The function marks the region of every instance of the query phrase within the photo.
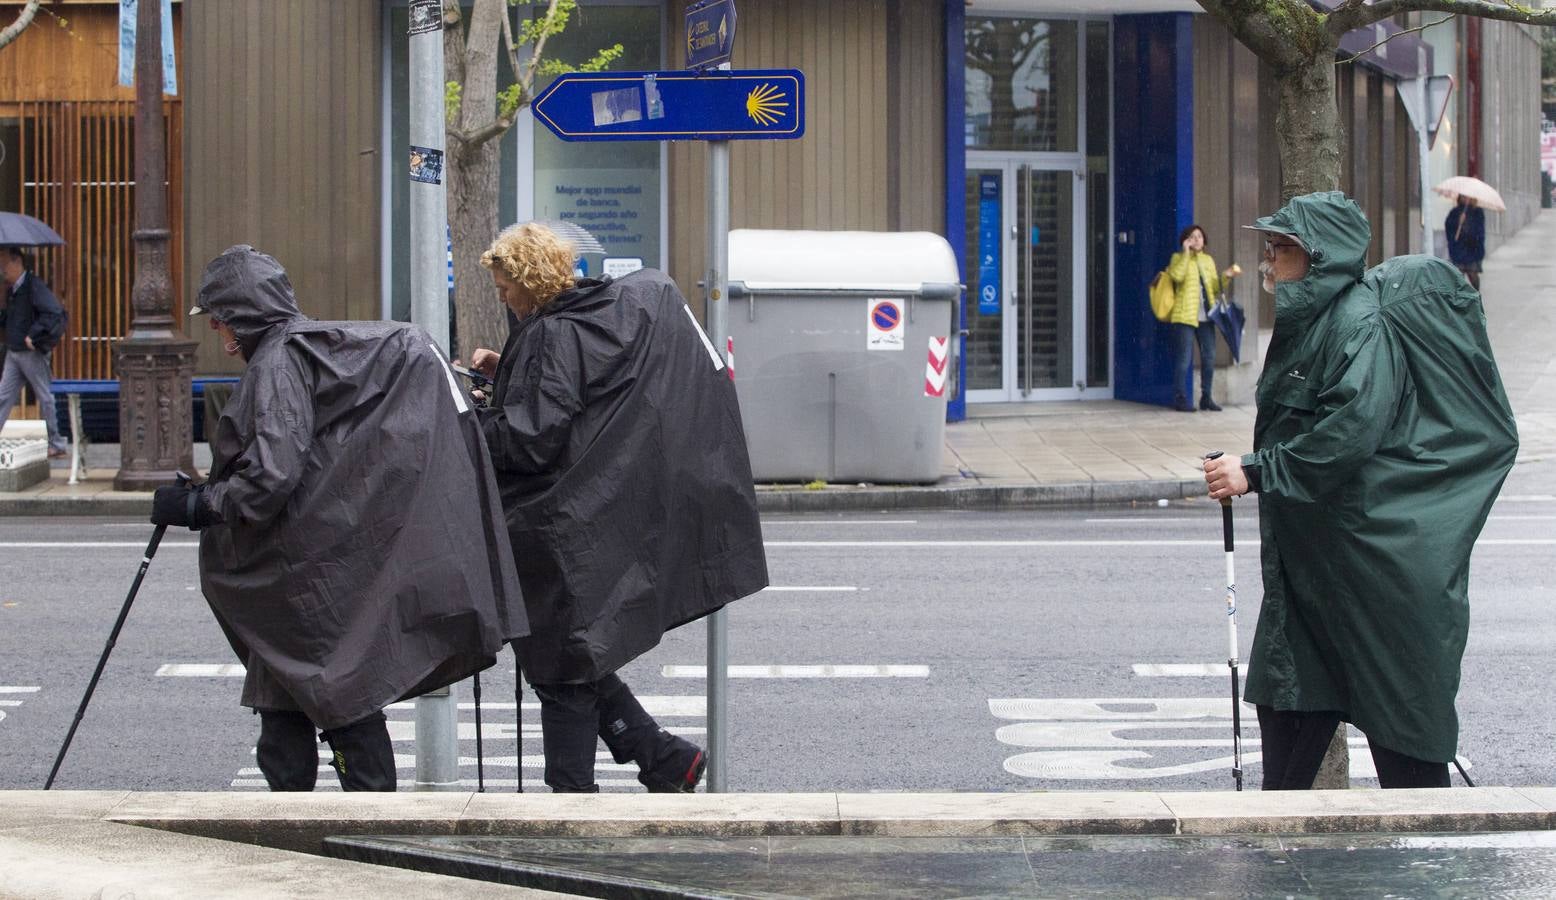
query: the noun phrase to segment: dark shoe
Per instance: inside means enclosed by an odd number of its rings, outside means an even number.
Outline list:
[[[637,779],[652,793],[693,793],[703,777],[707,761],[705,752],[682,739],[684,746],[681,752],[673,754],[666,762],[650,770],[643,770]]]
[[[1222,411],[1222,407],[1214,402],[1210,397],[1206,396],[1200,398],[1199,407],[1200,410],[1213,412]]]
[[[69,455],[67,450],[56,448],[50,448],[47,454],[47,458],[52,459],[61,459],[65,458]]]
[[[1191,413],[1196,411],[1194,405],[1185,400],[1181,400],[1175,401],[1174,408],[1178,411]]]

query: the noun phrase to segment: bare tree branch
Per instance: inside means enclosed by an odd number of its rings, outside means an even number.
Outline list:
[[[469,131],[456,130],[450,129],[448,133],[456,138],[463,144],[472,146],[501,135],[514,125],[514,118],[498,116],[494,118],[479,128]]]
[[[516,73],[516,77],[521,84],[525,85],[525,93],[529,94],[529,87],[532,86],[534,74],[540,63],[548,37],[543,29],[534,45],[529,60],[526,64],[522,74]],[[550,0],[544,18],[549,19],[556,14],[558,6],[558,0]]]
[[[1537,9],[1507,0],[1492,3],[1485,0],[1381,0],[1376,3],[1359,7],[1338,9],[1326,18],[1325,27],[1337,37],[1355,29],[1406,12],[1436,12],[1470,16],[1542,26],[1556,26],[1556,9]]]
[[[10,43],[25,29],[31,24],[39,8],[41,0],[28,0],[17,20],[11,25],[0,31],[0,48],[4,47]]]
[[[1352,63],[1381,46],[1396,38],[1406,34],[1423,31],[1431,27],[1443,24],[1452,20],[1454,16],[1449,14],[1440,19],[1413,28],[1405,29],[1391,34],[1347,59],[1340,61],[1336,64],[1345,64]]]
[[[1306,3],[1299,0],[1197,0],[1200,6],[1224,24],[1236,38],[1264,61],[1277,69],[1290,69],[1302,63],[1318,50],[1316,43],[1321,42],[1332,45],[1333,39],[1323,32],[1322,23],[1317,13]],[[1271,7],[1280,7],[1281,16],[1271,15]]]

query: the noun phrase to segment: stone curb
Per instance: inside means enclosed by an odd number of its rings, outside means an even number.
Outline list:
[[[787,486],[760,485],[756,492],[759,510],[764,513],[811,513],[910,510],[1024,510],[1089,506],[1202,497],[1206,494],[1202,479],[1105,481],[1052,484],[887,486],[858,488],[832,487],[816,490]],[[145,516],[150,512],[151,493],[106,492],[94,495],[0,494],[0,517],[41,516]]]
[[[317,854],[326,836],[372,834],[474,835],[581,837],[698,836],[717,837],[822,835],[900,837],[979,835],[1135,835],[1321,834],[1363,832],[1488,832],[1556,829],[1556,788],[1485,787],[1444,790],[1356,790],[1296,792],[1097,792],[838,794],[559,795],[530,793],[269,794],[245,792],[0,792],[0,835],[8,829],[85,821],[109,822]]]

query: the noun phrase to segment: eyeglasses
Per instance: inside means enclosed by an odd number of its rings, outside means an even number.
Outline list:
[[[1302,249],[1299,243],[1292,241],[1284,241],[1266,240],[1264,243],[1264,256],[1270,258],[1274,258],[1277,251],[1290,249],[1294,248],[1300,250]]]

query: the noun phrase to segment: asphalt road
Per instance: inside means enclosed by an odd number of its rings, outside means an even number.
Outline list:
[[[1192,790],[1230,788],[1231,726],[1219,509],[1206,500],[1152,506],[1027,513],[904,513],[766,518],[764,524],[774,588],[730,607],[731,646],[729,786],[740,791],[991,791],[1117,789]],[[57,783],[60,788],[187,790],[264,789],[251,755],[258,719],[237,705],[241,678],[204,671],[235,662],[198,590],[193,535],[174,533],[162,544]],[[151,527],[123,519],[0,519],[0,788],[41,788],[136,569]],[[1459,701],[1462,754],[1480,784],[1555,784],[1550,610],[1556,595],[1556,461],[1519,465],[1505,488],[1474,557],[1471,591],[1473,620]],[[666,726],[697,739],[705,732],[705,629],[700,622],[677,632],[621,673]],[[516,775],[511,658],[482,678],[488,787],[512,791]],[[1240,651],[1246,659],[1261,594],[1254,504],[1237,505]],[[527,790],[540,787],[538,714],[526,709],[523,772]],[[474,720],[467,683],[461,717],[463,776],[475,779]],[[411,725],[392,725],[405,790],[413,779]],[[640,790],[630,772],[603,759],[598,775],[605,790]],[[1258,785],[1257,729],[1249,709],[1242,725],[1250,784]],[[1356,784],[1370,784],[1370,760],[1353,731]],[[411,723],[410,708],[391,708],[391,722]]]

